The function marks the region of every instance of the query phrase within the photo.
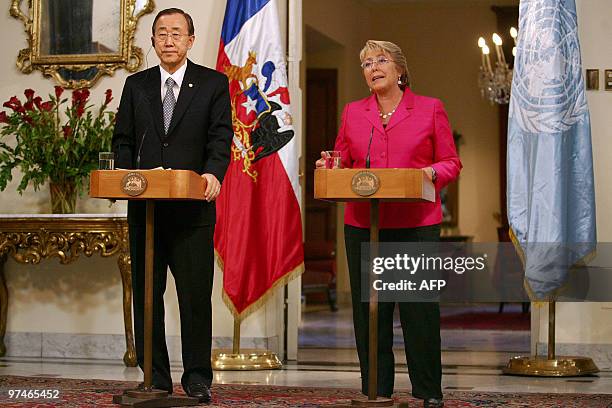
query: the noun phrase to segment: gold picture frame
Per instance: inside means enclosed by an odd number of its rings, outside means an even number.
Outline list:
[[[117,69],[124,68],[129,72],[135,72],[143,62],[143,54],[142,49],[134,45],[134,36],[140,17],[153,11],[155,7],[154,0],[93,0],[72,4],[70,0],[55,3],[50,0],[27,0],[28,8],[27,15],[22,9],[23,0],[11,0],[10,15],[22,21],[27,37],[28,47],[19,51],[16,64],[20,71],[27,75],[38,69],[46,76],[52,77],[63,87],[72,89],[92,87],[101,76],[106,75],[112,76]]]

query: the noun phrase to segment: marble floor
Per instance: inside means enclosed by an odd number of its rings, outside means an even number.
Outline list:
[[[355,348],[354,331],[352,321],[352,312],[350,307],[340,307],[338,311],[332,313],[326,305],[314,305],[306,307],[299,330],[299,348]],[[498,351],[520,353],[529,353],[530,347],[530,334],[528,330],[472,330],[468,329],[456,330],[447,330],[443,327],[441,331],[441,348],[448,351],[461,350]],[[457,315],[472,312],[486,312],[497,315],[499,306],[495,304],[481,304],[483,305],[460,306],[441,306],[441,316]],[[403,348],[403,336],[397,308],[394,319],[394,347]],[[504,313],[521,312],[521,304],[509,304],[504,306]]]
[[[598,376],[575,378],[528,378],[502,375],[501,369],[511,357],[529,352],[529,334],[520,332],[513,337],[506,333],[491,333],[487,331],[476,331],[470,334],[465,330],[450,330],[442,333],[443,343],[443,389],[447,391],[520,392],[549,393],[612,393],[612,371],[602,371]],[[297,386],[359,388],[360,383],[356,352],[351,344],[352,330],[350,316],[346,310],[341,310],[338,314],[324,313],[305,315],[300,332],[300,345],[297,361],[289,361],[279,370],[245,372],[225,371],[216,371],[213,378],[215,383],[263,384]],[[138,368],[126,368],[120,360],[97,360],[21,358],[0,358],[0,375],[43,376],[74,378],[93,378],[115,380],[142,381],[142,376]],[[411,389],[400,338],[400,344],[396,344],[396,389]],[[180,363],[175,362],[171,365],[173,380],[179,383],[182,370]],[[321,339],[324,333],[327,340]]]
[[[601,372],[598,376],[578,378],[530,378],[506,376],[501,373],[500,367],[509,357],[509,353],[481,352],[445,352],[443,358],[443,389],[447,391],[518,392],[547,393],[612,393],[612,372]],[[360,384],[358,367],[354,363],[348,362],[350,350],[326,350],[315,350],[316,354],[337,355],[339,361],[335,365],[297,362],[288,362],[279,370],[245,372],[215,371],[213,382],[223,384],[254,384],[295,386],[359,388]],[[75,378],[91,378],[113,380],[141,381],[142,377],[138,368],[125,368],[121,361],[95,360],[78,360],[15,358],[1,358],[0,363],[0,375],[37,376]],[[411,389],[405,365],[398,365],[396,369],[396,389]],[[173,380],[179,383],[182,370],[181,365],[173,362],[172,369]]]

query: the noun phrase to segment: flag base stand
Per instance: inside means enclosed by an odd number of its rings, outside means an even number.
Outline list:
[[[266,350],[246,349],[239,353],[235,353],[231,350],[225,350],[221,349],[213,352],[212,367],[215,370],[238,371],[265,370],[282,368],[282,364],[278,357],[275,353]]]
[[[600,371],[592,359],[587,357],[561,356],[553,359],[549,359],[545,357],[537,357],[520,356],[511,358],[506,367],[502,370],[504,374],[526,376],[559,377],[579,376],[596,374]]]
[[[555,356],[555,332],[556,302],[549,302],[548,352],[548,357],[537,357],[519,356],[511,358],[507,365],[502,371],[504,374],[524,376],[559,377],[566,377],[590,375],[598,373],[599,369],[591,358],[574,356]]]
[[[240,350],[240,322],[234,318],[234,329],[233,346],[232,350],[227,350],[221,349],[213,352],[212,361],[212,367],[214,370],[237,371],[248,371],[261,370],[280,369],[282,364],[276,353],[267,350],[249,349]]]

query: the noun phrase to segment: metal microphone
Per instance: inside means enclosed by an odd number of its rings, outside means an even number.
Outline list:
[[[144,132],[139,146],[138,151],[136,162],[136,169],[140,169],[141,154],[142,146],[143,148],[143,143],[147,134],[148,130],[148,127]]]
[[[374,132],[374,126],[372,126],[368,147],[367,154],[365,162],[365,168],[370,168],[370,150],[373,136]]]

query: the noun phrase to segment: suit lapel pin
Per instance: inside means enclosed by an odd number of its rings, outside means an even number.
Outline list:
[[[188,85],[191,89],[193,87],[193,83],[189,83]]]

